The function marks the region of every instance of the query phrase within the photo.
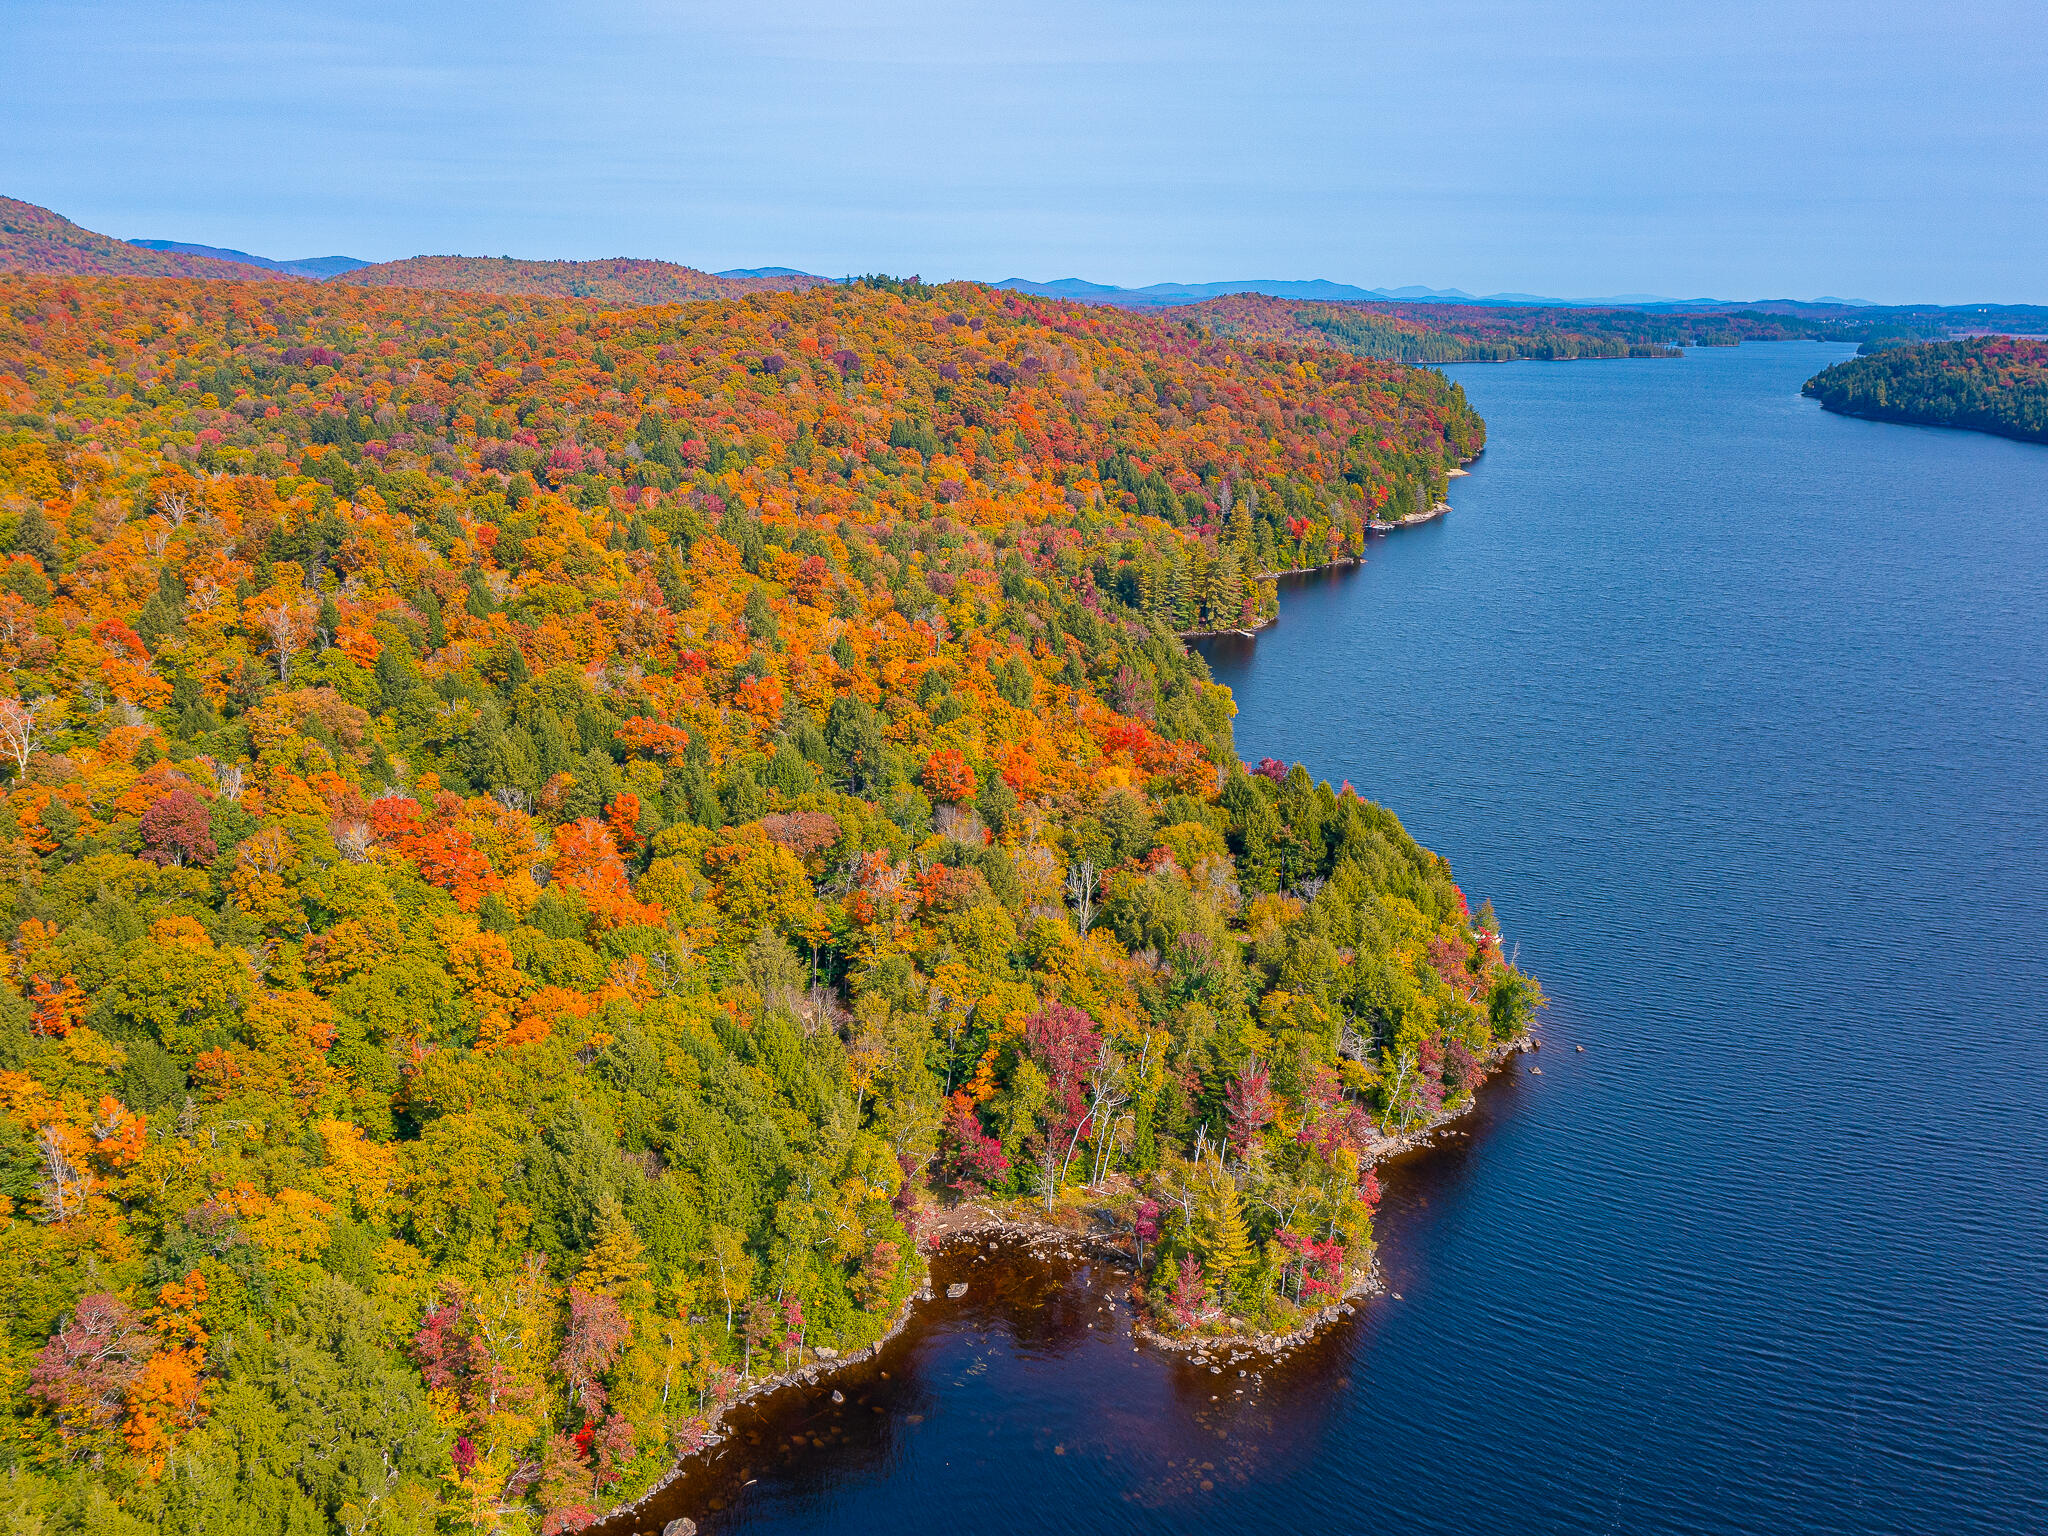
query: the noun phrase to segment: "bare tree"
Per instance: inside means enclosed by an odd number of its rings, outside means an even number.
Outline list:
[[[1084,857],[1069,866],[1065,883],[1065,890],[1068,901],[1072,905],[1081,934],[1085,937],[1094,919],[1097,888],[1097,871],[1092,859]]]
[[[46,721],[55,708],[55,698],[44,698],[26,704],[15,699],[0,699],[0,755],[14,762],[18,774],[23,773],[31,756],[42,747]]]
[[[312,622],[307,603],[288,597],[282,597],[257,610],[254,617],[270,643],[277,666],[280,682],[288,681],[290,664],[293,658],[302,651],[311,633]]]
[[[331,826],[337,850],[346,862],[357,864],[366,862],[373,835],[367,822],[358,819],[336,822]]]
[[[1116,1144],[1113,1123],[1116,1113],[1130,1100],[1126,1088],[1125,1063],[1105,1036],[1096,1061],[1089,1073],[1090,1101],[1088,1119],[1093,1129],[1094,1143],[1089,1182],[1091,1186],[1099,1184],[1105,1175]]]
[[[93,1181],[90,1173],[72,1161],[58,1134],[57,1125],[44,1126],[38,1138],[38,1145],[43,1157],[44,1172],[38,1191],[42,1200],[46,1221],[58,1223],[79,1212],[91,1194]]]

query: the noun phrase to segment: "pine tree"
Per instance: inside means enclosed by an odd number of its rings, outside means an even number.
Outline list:
[[[1220,627],[1237,623],[1242,605],[1243,585],[1237,550],[1227,546],[1220,550],[1212,568],[1210,584],[1211,589],[1212,627]]]
[[[1232,1282],[1249,1268],[1253,1257],[1236,1185],[1220,1160],[1212,1159],[1201,1164],[1194,1187],[1193,1240],[1202,1257],[1204,1269],[1221,1294],[1227,1294]]]
[[[600,1216],[595,1242],[590,1246],[574,1284],[589,1293],[609,1295],[631,1304],[642,1304],[652,1298],[647,1279],[649,1269],[641,1239],[615,1206]]]
[[[1170,557],[1171,562],[1168,574],[1168,616],[1175,629],[1185,630],[1193,627],[1195,616],[1195,594],[1188,561],[1182,552],[1176,551]]]
[[[12,539],[12,551],[31,557],[47,573],[54,573],[59,567],[59,552],[52,527],[39,506],[31,502],[22,512],[16,523]]]

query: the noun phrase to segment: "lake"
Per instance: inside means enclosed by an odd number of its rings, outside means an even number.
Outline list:
[[[843,1380],[844,1403],[792,1392],[742,1411],[731,1443],[626,1531],[689,1513],[709,1532],[1581,1532],[1980,1532],[2048,1529],[2048,449],[1994,438],[1831,417],[1797,395],[1800,382],[1850,348],[1791,342],[1691,352],[1684,359],[1451,368],[1489,423],[1491,448],[1453,488],[1449,516],[1372,542],[1363,567],[1289,582],[1276,628],[1204,649],[1237,697],[1240,754],[1297,760],[1388,805],[1499,911],[1509,944],[1552,994],[1540,1053],[1517,1059],[1453,1135],[1388,1170],[1378,1232],[1390,1290],[1282,1368],[1238,1378],[1132,1349],[1119,1278],[1080,1258],[973,1249],[940,1257],[939,1280],[967,1279],[966,1298],[931,1303],[880,1359]]]

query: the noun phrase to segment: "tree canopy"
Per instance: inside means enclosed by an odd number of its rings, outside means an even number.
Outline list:
[[[1371,523],[1433,499],[1484,428],[1440,374],[977,287],[882,281],[663,307],[359,287],[11,276],[0,283],[0,929],[0,1362],[11,1385],[4,1489],[11,1528],[110,1532],[568,1530],[651,1483],[748,1376],[875,1339],[921,1279],[920,1212],[952,1188],[1056,1204],[1109,1191],[1131,1212],[1162,1319],[1281,1321],[1339,1288],[1370,1251],[1371,1142],[1471,1092],[1488,1051],[1525,1030],[1538,996],[1432,855],[1383,808],[1280,763],[1238,761],[1230,701],[1178,635],[1269,615],[1272,570],[1354,554]]]
[[[2048,340],[1986,335],[1962,340],[1865,347],[1860,356],[1831,366],[1805,383],[1802,392],[1829,410],[1879,420],[1969,429],[2036,442],[2048,442]]]

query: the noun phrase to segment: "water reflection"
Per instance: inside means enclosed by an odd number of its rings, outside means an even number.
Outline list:
[[[1321,1452],[1333,1408],[1369,1359],[1380,1299],[1281,1360],[1195,1361],[1136,1342],[1129,1272],[1082,1254],[1046,1252],[1014,1240],[958,1242],[932,1259],[934,1297],[880,1354],[813,1387],[787,1389],[747,1404],[728,1417],[728,1439],[637,1515],[599,1526],[602,1536],[655,1531],[680,1514],[694,1518],[706,1535],[778,1526],[794,1517],[849,1523],[879,1489],[923,1488],[930,1495],[924,1529],[948,1507],[971,1529],[1026,1528],[1022,1511],[962,1505],[978,1479],[1039,1502],[1054,1488],[1095,1508],[1119,1505],[1150,1529],[1175,1529],[1183,1518],[1215,1519],[1220,1499],[1268,1500]],[[1381,1231],[1390,1274],[1414,1276],[1423,1244],[1411,1230],[1454,1201],[1512,1091],[1496,1085],[1458,1128],[1387,1168]],[[949,1301],[945,1289],[963,1281],[967,1295]]]

